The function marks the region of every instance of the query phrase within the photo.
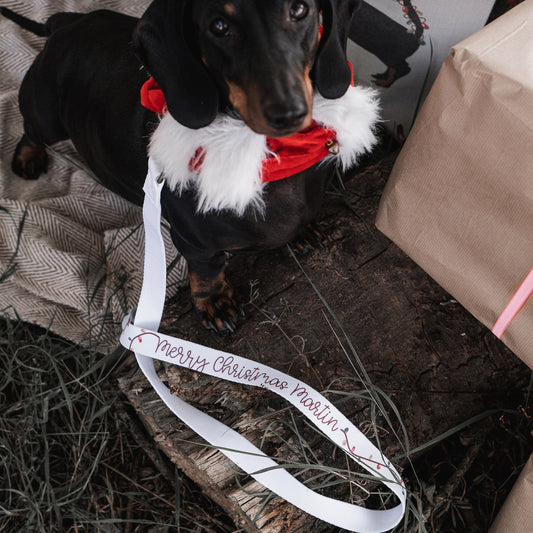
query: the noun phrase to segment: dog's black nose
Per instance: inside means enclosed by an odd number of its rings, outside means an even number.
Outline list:
[[[303,102],[302,104],[289,109],[285,108],[275,108],[277,107],[267,108],[264,113],[267,123],[275,129],[280,131],[294,129],[301,125],[307,115],[308,111],[307,107]]]

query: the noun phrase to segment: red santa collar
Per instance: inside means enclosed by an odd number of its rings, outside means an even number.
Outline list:
[[[167,188],[179,194],[186,190],[194,191],[197,202],[197,212],[201,214],[229,210],[240,216],[248,209],[254,210],[260,217],[266,207],[263,194],[267,189],[270,181],[278,180],[295,174],[317,163],[329,160],[342,169],[348,169],[355,164],[359,155],[372,147],[375,142],[375,125],[379,117],[379,105],[376,91],[367,87],[351,86],[344,95],[336,99],[328,99],[315,92],[313,96],[313,122],[307,130],[281,139],[268,138],[253,131],[242,121],[229,114],[219,113],[212,123],[203,128],[191,129],[180,124],[165,109],[165,100],[154,81],[150,80],[143,89],[143,103],[151,110],[160,114],[160,122],[150,137],[149,154],[161,167],[165,173]]]
[[[336,132],[331,128],[314,121],[309,127],[302,131],[284,138],[273,138],[267,137],[266,141],[270,154],[262,163],[262,183],[280,180],[292,176],[309,168],[337,150]],[[154,79],[150,78],[141,88],[141,102],[143,106],[152,111],[161,115],[167,113],[166,101],[162,91]],[[199,147],[194,158],[190,162],[190,167],[196,171],[200,172],[203,156],[203,149]]]

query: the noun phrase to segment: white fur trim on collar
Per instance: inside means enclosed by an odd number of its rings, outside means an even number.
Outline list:
[[[163,170],[168,188],[179,193],[190,187],[196,188],[198,202],[197,211],[202,214],[212,211],[231,210],[240,215],[249,207],[261,212],[264,207],[262,193],[265,186],[261,181],[262,162],[269,154],[266,136],[255,133],[240,120],[221,113],[209,126],[196,130],[190,129],[177,122],[170,114],[166,112],[152,136],[148,154],[157,161]],[[343,170],[355,164],[359,155],[371,149],[376,141],[374,131],[379,109],[376,91],[361,87],[350,87],[344,96],[330,101],[315,93],[313,107],[313,119],[335,130],[339,149],[339,154],[328,156],[325,161],[336,158]],[[190,169],[189,164],[200,146],[204,149],[204,158],[199,173]]]

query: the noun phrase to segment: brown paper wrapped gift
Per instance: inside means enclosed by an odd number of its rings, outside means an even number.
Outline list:
[[[384,193],[377,218],[377,226],[486,326],[492,329],[501,314],[533,269],[533,0],[527,0],[455,47],[444,63],[437,79],[398,158]],[[529,295],[500,338],[533,369],[533,295]]]

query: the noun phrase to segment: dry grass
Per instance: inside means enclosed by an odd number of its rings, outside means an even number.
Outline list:
[[[117,391],[111,374],[117,361],[71,344],[41,329],[23,323],[0,319],[0,402],[2,414],[0,421],[0,531],[61,532],[99,531],[103,532],[176,531],[228,532],[233,530],[231,524],[212,503],[207,503],[195,487],[167,464],[173,480],[166,480],[144,449],[132,437],[128,417],[117,416],[127,408]]]

